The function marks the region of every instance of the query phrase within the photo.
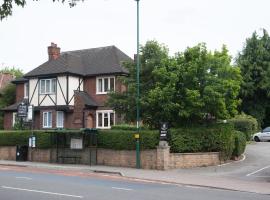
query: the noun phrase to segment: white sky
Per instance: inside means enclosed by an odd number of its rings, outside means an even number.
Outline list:
[[[69,8],[68,4],[56,3],[52,3],[52,0],[42,0],[35,2],[28,0],[25,8],[19,8],[15,6],[14,12],[12,16],[0,22],[0,69],[6,66],[21,68],[26,73],[48,60],[47,49],[51,42],[57,43],[62,51],[74,50],[98,47],[110,45],[115,45],[131,57],[136,53],[136,1],[132,0],[86,0],[73,8]],[[270,31],[270,0],[140,0],[140,43],[144,45],[147,40],[155,39],[159,42],[165,44],[170,50],[172,56],[175,52],[184,51],[187,46],[193,46],[200,42],[205,42],[210,50],[220,49],[223,44],[227,45],[231,55],[235,56],[242,48],[246,38],[251,36],[252,32],[256,30],[259,32],[263,28]]]

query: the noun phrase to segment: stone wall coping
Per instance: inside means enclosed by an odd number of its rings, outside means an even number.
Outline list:
[[[219,154],[219,152],[198,152],[194,153],[171,153],[169,154],[178,155],[206,155],[212,154],[216,155],[214,154]]]

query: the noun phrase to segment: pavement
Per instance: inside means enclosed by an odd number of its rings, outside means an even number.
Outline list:
[[[0,166],[14,166],[34,168],[38,168],[52,170],[57,170],[78,171],[86,173],[88,172],[103,173],[109,174],[113,176],[121,176],[135,181],[156,182],[166,184],[171,184],[184,185],[192,187],[205,187],[237,191],[249,192],[253,193],[264,194],[270,195],[270,182],[253,181],[245,180],[234,179],[233,177],[229,177],[211,176],[207,174],[203,174],[193,173],[189,170],[168,170],[164,171],[154,170],[139,169],[118,167],[104,166],[94,165],[96,166],[81,165],[59,164],[44,163],[32,162],[18,162],[14,161],[0,160]]]

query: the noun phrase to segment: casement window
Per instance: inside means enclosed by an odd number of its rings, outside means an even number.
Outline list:
[[[56,79],[54,78],[52,79],[41,79],[40,82],[40,94],[54,94],[56,91]]]
[[[52,112],[50,111],[46,111],[48,112],[43,112],[43,128],[52,128]]]
[[[59,128],[63,128],[64,126],[64,112],[62,111],[57,111],[56,122],[56,127]]]
[[[115,91],[115,77],[97,77],[96,82],[96,93],[99,94],[107,94],[107,92],[111,91]]]
[[[108,129],[115,124],[115,114],[113,110],[100,110],[96,111],[96,119],[97,117],[96,123],[97,121],[96,126],[97,128]]]
[[[24,98],[28,98],[29,96],[29,83],[27,82],[28,83],[24,83]]]

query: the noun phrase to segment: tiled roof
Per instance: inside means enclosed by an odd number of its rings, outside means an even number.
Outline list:
[[[87,93],[83,91],[75,91],[75,94],[79,95],[83,100],[86,106],[97,107],[98,107],[98,103]]]
[[[109,47],[104,47],[73,51],[63,52],[58,59],[53,60],[49,60],[33,70],[24,75],[24,77],[43,76],[55,74],[63,74],[68,73],[80,75],[85,76],[89,76],[111,74],[128,74],[128,70],[122,67],[122,61],[132,61],[132,59],[116,47],[114,46],[107,46]]]

